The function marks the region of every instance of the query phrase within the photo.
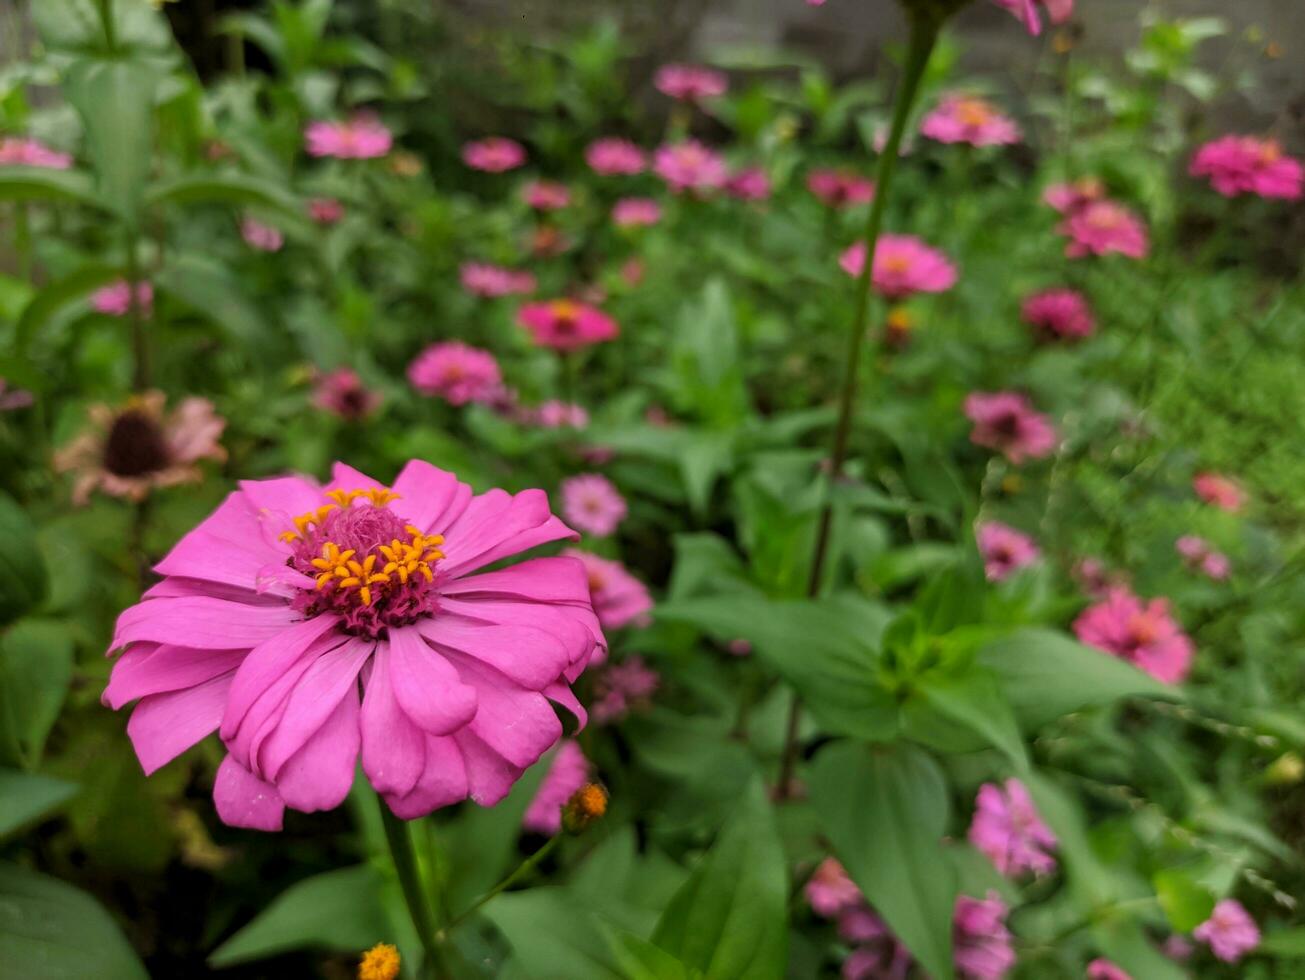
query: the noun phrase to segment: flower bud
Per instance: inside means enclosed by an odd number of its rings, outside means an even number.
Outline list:
[[[395,980],[399,976],[401,960],[398,950],[393,944],[379,943],[363,954],[357,973],[358,980]]]
[[[610,795],[603,786],[597,783],[590,782],[583,786],[573,794],[563,808],[563,826],[566,832],[573,835],[581,834],[605,815]]]

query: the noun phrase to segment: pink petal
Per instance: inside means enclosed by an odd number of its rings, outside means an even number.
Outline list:
[[[578,724],[578,729],[582,729],[586,726],[588,718],[587,711],[576,697],[568,684],[559,682],[548,686],[543,692],[549,700],[561,705],[575,718]]]
[[[128,608],[119,616],[111,649],[117,649],[128,643],[142,641],[179,644],[191,647],[210,649],[230,649],[238,647],[253,647],[278,635],[291,626],[295,615],[287,605],[251,605],[202,596],[146,600]]]
[[[142,599],[205,596],[251,605],[286,605],[285,600],[291,596],[292,592],[279,586],[259,592],[247,587],[241,587],[192,578],[171,576],[158,582],[143,593]],[[309,578],[306,586],[311,588],[315,583]]]
[[[522,688],[497,671],[470,657],[451,653],[448,658],[464,681],[475,688],[478,700],[478,710],[466,728],[515,767],[523,769],[535,763],[562,735],[562,727],[547,699],[540,693]]]
[[[278,831],[282,829],[284,805],[275,787],[256,778],[240,765],[235,759],[227,755],[218,769],[213,792],[214,800],[219,817],[229,826],[268,831]]]
[[[210,680],[218,675],[234,671],[247,654],[248,650],[208,650],[166,645],[157,646],[137,644],[131,647],[115,661],[109,683],[102,696],[103,702],[115,711],[130,701],[152,695],[190,688]]]
[[[293,519],[328,502],[319,487],[301,477],[289,476],[259,481],[240,481],[240,488],[254,508],[256,515],[259,511],[277,513]]]
[[[418,630],[412,627],[390,629],[391,681],[397,701],[406,715],[427,733],[435,735],[449,735],[469,723],[478,711],[477,691],[462,682],[458,672],[449,662],[426,643]]]
[[[175,545],[166,557],[155,566],[155,571],[162,575],[187,577],[253,589],[259,568],[284,556],[264,542],[259,521],[242,493],[231,493],[215,511]]]
[[[452,736],[464,761],[468,784],[468,796],[480,806],[489,807],[503,800],[524,771],[524,767],[514,766],[469,730],[465,729]]]
[[[193,688],[173,692],[151,695],[142,699],[133,711],[127,726],[127,731],[145,773],[149,775],[210,734],[219,727],[233,675],[223,674]]]
[[[423,637],[441,651],[450,650],[471,656],[494,668],[521,686],[538,691],[561,676],[568,663],[567,648],[554,636],[541,630],[523,626],[495,626],[463,621],[447,616],[439,616],[421,621],[415,625]]]
[[[499,598],[524,599],[539,602],[563,602],[588,607],[591,599],[587,576],[582,563],[577,559],[570,557],[544,557],[527,560],[506,568],[471,576],[447,583],[440,589],[443,594],[468,598],[481,595]]]
[[[342,803],[352,787],[361,738],[359,720],[360,705],[356,689],[351,689],[340,702],[326,722],[282,768],[276,782],[276,787],[286,805],[303,812],[334,809]]]
[[[392,687],[389,643],[379,642],[374,653],[370,675],[365,682],[361,718],[363,769],[373,787],[379,793],[401,797],[415,788],[426,764],[426,736],[399,707]]]
[[[332,469],[332,479],[326,490],[339,489],[349,490],[358,489],[385,489],[384,485],[367,475],[341,462],[336,462]]]
[[[502,626],[528,626],[548,633],[564,646],[566,661],[566,674],[573,680],[589,663],[597,648],[606,648],[598,620],[591,610],[559,604],[551,605],[526,601],[497,601],[481,598],[464,601],[444,596],[440,607],[444,613]]]
[[[445,574],[457,577],[498,560],[547,542],[564,538],[579,539],[577,535],[551,514],[546,493],[541,490],[526,490],[514,496],[495,489],[474,498],[460,517],[445,533],[446,542],[442,549],[447,557],[442,565]]]
[[[431,532],[436,526],[445,527],[458,517],[471,499],[471,488],[458,480],[454,474],[441,470],[422,460],[411,460],[399,473],[392,488],[399,496],[399,500],[393,502],[392,508],[409,522],[424,532]]]
[[[414,819],[466,798],[468,793],[468,776],[467,767],[457,741],[458,736],[446,737],[426,736],[424,751],[424,771],[414,788],[406,795],[388,794],[386,799],[392,811],[402,819]]]

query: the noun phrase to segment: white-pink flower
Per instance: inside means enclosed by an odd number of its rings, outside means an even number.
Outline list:
[[[602,537],[612,534],[627,515],[627,506],[625,500],[613,484],[605,477],[599,474],[582,474],[565,480],[561,488],[563,511],[566,520],[574,527],[582,532]]]

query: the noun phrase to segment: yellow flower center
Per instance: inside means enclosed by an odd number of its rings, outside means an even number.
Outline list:
[[[397,948],[391,944],[380,943],[365,952],[359,964],[357,975],[358,980],[395,980],[399,974],[401,960]]]

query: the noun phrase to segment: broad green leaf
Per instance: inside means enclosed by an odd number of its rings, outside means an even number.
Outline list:
[[[1286,959],[1294,959],[1305,958],[1305,926],[1299,926],[1270,932],[1264,935],[1256,951],[1260,953]]]
[[[1151,942],[1142,926],[1136,920],[1121,914],[1113,914],[1092,928],[1092,936],[1102,953],[1135,978],[1149,980],[1186,980],[1188,973],[1165,955]]]
[[[390,933],[380,907],[381,882],[371,866],[361,865],[320,874],[296,883],[278,896],[253,920],[231,937],[209,956],[209,965],[218,968],[267,957],[289,950],[308,947],[344,951],[366,949]]]
[[[1111,873],[1094,849],[1088,835],[1087,818],[1078,802],[1048,777],[1038,771],[1028,771],[1022,777],[1039,813],[1058,838],[1058,852],[1071,891],[1085,911],[1099,909],[1118,897],[1118,887]]]
[[[912,745],[873,746],[842,740],[826,747],[818,755],[809,774],[810,797],[821,826],[848,873],[897,936],[935,980],[950,980],[954,975],[952,956],[952,917],[957,891],[954,867],[944,857],[942,841],[950,806],[943,772],[928,754]]]
[[[483,913],[500,931],[514,950],[520,972],[536,980],[626,980],[602,925],[592,909],[571,890],[553,885],[500,894],[484,906]]]
[[[182,176],[153,184],[145,191],[144,202],[146,207],[211,203],[227,204],[237,207],[259,207],[281,212],[298,219],[304,216],[303,203],[282,185],[259,177],[238,173],[218,174],[202,173]]]
[[[12,497],[0,491],[0,627],[11,622],[39,605],[46,596],[48,588],[47,570],[39,555],[35,528],[26,513]]]
[[[70,307],[85,300],[95,290],[122,278],[123,271],[119,268],[97,263],[83,266],[72,273],[52,282],[35,295],[24,309],[17,325],[15,337],[15,348],[21,352],[25,351],[42,330]]]
[[[1210,917],[1216,902],[1216,896],[1210,889],[1193,878],[1181,869],[1166,869],[1156,873],[1152,880],[1161,907],[1174,931],[1182,933],[1190,932]]]
[[[95,194],[91,178],[81,171],[13,166],[0,167],[0,200],[47,202],[70,202],[98,208],[103,206],[103,201]]]
[[[21,762],[30,767],[39,761],[47,738],[61,710],[71,683],[75,656],[74,642],[68,624],[57,621],[27,618],[15,624],[0,636],[0,754],[10,762]]]
[[[969,730],[1006,755],[1017,770],[1022,771],[1028,767],[1027,751],[1014,714],[991,674],[987,670],[975,669],[958,676],[945,675],[938,671],[927,673],[916,684],[914,697],[906,705],[903,712],[904,729],[907,735],[927,744],[932,744],[929,735],[933,720],[938,715]]]
[[[78,791],[76,784],[48,777],[0,768],[0,839],[53,811],[73,797]]]
[[[773,812],[759,780],[752,781],[737,812],[726,825],[715,844],[665,910],[653,936],[653,943],[688,965],[700,969],[708,980],[728,980],[732,978],[781,978],[785,973],[787,938],[787,878],[784,854],[776,829]]]
[[[618,967],[626,980],[699,980],[705,976],[700,970],[688,966],[671,954],[652,943],[628,931],[609,929],[608,939]]]
[[[267,323],[260,310],[244,293],[240,285],[222,264],[202,256],[180,255],[170,260],[156,276],[157,285],[206,317],[226,333],[230,340],[254,347],[261,345],[268,335]]]
[[[148,974],[115,922],[91,896],[55,878],[0,864],[0,972],[6,976],[61,980],[148,980]]]
[[[104,31],[101,0],[40,0],[30,5],[32,18],[45,46],[55,51],[106,53],[107,39]],[[169,51],[172,45],[172,35],[166,20],[147,0],[115,0],[110,6],[113,16],[115,45],[118,50],[159,55]]]
[[[134,61],[85,59],[74,62],[67,74],[64,85],[65,96],[81,115],[86,132],[89,154],[94,165],[100,196],[129,224],[138,223],[140,203],[151,164],[153,143],[152,116],[156,76],[153,69]]]

